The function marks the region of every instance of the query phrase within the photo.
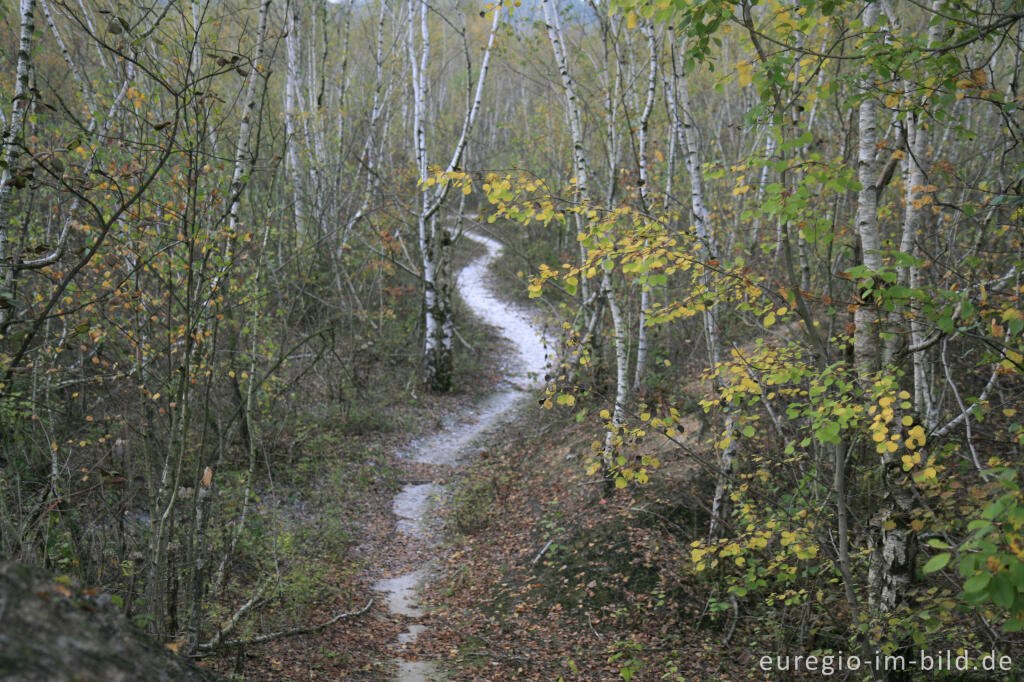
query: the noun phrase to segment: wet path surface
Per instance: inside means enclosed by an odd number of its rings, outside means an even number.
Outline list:
[[[546,365],[546,347],[540,331],[524,316],[494,294],[487,281],[488,268],[501,252],[501,243],[482,235],[467,232],[464,237],[480,243],[487,249],[487,253],[469,264],[459,275],[457,283],[458,291],[473,313],[493,327],[512,343],[516,353],[506,361],[503,386],[472,408],[461,413],[439,433],[413,442],[405,456],[410,462],[420,465],[433,480],[408,484],[393,498],[393,510],[398,519],[392,577],[382,578],[373,587],[385,597],[391,614],[408,619],[408,629],[395,641],[396,649],[402,652],[410,650],[426,626],[417,622],[427,613],[419,602],[418,591],[431,577],[435,543],[430,531],[437,530],[435,510],[445,491],[440,482],[460,460],[473,455],[479,447],[478,442],[496,427],[513,417],[516,409],[530,392],[541,386]],[[407,682],[443,679],[436,661],[406,659],[399,654],[396,680]]]

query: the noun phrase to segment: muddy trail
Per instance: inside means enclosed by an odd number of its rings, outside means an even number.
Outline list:
[[[440,509],[445,495],[444,480],[450,480],[457,465],[478,453],[486,436],[511,419],[530,394],[542,385],[547,362],[547,345],[539,328],[494,292],[488,280],[488,268],[501,253],[502,244],[478,233],[467,233],[463,236],[485,246],[486,252],[463,269],[457,280],[457,289],[471,311],[487,324],[496,328],[514,350],[504,364],[504,378],[495,391],[473,406],[454,415],[439,433],[411,442],[401,457],[417,475],[394,496],[392,504],[397,526],[391,545],[383,554],[388,559],[374,587],[383,597],[392,616],[403,619],[407,627],[394,644],[398,668],[395,680],[406,682],[444,679],[439,662],[417,654],[417,640],[427,626],[420,622],[428,613],[419,600],[419,592],[433,576],[442,529]]]

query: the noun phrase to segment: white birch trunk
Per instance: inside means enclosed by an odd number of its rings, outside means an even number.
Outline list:
[[[447,391],[451,389],[454,336],[454,323],[452,312],[451,250],[454,240],[452,233],[442,226],[439,212],[449,193],[452,183],[441,181],[434,192],[428,192],[424,184],[429,177],[426,144],[428,73],[430,61],[430,39],[426,2],[410,0],[410,20],[407,38],[413,97],[413,144],[418,179],[422,187],[417,221],[424,287],[424,371],[426,384],[434,391]],[[461,132],[445,169],[446,174],[455,171],[461,162],[480,108],[490,60],[504,7],[500,3],[494,8],[491,27],[474,92],[464,117]],[[416,33],[417,23],[419,28],[418,41]]]
[[[58,27],[55,22],[51,11],[46,0],[40,0],[39,6],[43,13],[45,20],[66,64],[67,64],[80,88],[91,117],[95,115],[97,110],[96,97],[90,82],[85,74],[71,55],[69,50]]]
[[[257,33],[242,104],[242,112],[238,135],[235,147],[233,172],[230,187],[229,231],[232,236],[237,235],[240,225],[241,197],[247,183],[247,177],[252,165],[251,146],[252,117],[257,104],[256,89],[257,82],[263,77],[263,57],[269,9],[272,0],[262,0],[260,4]]]
[[[925,119],[927,112],[927,100],[922,100],[920,112],[906,120],[908,142],[904,223],[900,249],[902,253],[915,257],[919,255],[918,241],[922,228],[924,189],[928,182],[927,176],[930,140],[930,129]],[[915,412],[922,418],[929,429],[936,425],[935,402],[927,370],[929,349],[911,353]],[[919,316],[912,311],[909,322],[911,348],[923,345],[928,332]],[[921,286],[920,269],[914,265],[900,269],[900,282],[904,287],[917,288]],[[944,23],[935,20],[929,29],[929,45],[934,46],[940,39]],[[932,2],[932,12],[937,15],[941,12],[938,2]],[[912,91],[908,83],[907,92]]]
[[[553,6],[550,0],[541,0],[548,35],[562,82],[566,116],[568,120],[572,140],[577,200],[583,207],[591,205],[587,160],[582,133],[582,118],[573,78],[566,58],[565,43],[557,8]],[[607,271],[602,269],[599,293],[608,304],[612,317],[616,358],[616,391],[610,429],[606,435],[603,459],[603,472],[610,486],[612,465],[611,456],[615,436],[622,424],[629,387],[623,318]],[[593,330],[596,326],[598,306],[593,306],[589,312],[586,328]],[[591,301],[586,278],[581,278],[581,291],[585,305]],[[584,233],[584,218],[578,212],[576,216],[578,236]],[[587,254],[580,241],[580,263],[587,262]],[[610,188],[614,186],[614,167],[609,176]],[[590,338],[585,338],[584,343],[590,342]]]
[[[573,160],[575,175],[576,189],[580,203],[589,204],[588,167],[583,143],[581,114],[575,87],[575,83],[570,72],[564,46],[564,39],[557,8],[550,0],[541,0],[548,35],[562,82],[566,116],[568,120],[573,147]],[[581,278],[580,287],[581,297],[584,302],[591,301],[589,282],[586,278]],[[583,217],[576,213],[575,218],[577,236],[582,235],[584,231]],[[583,242],[578,242],[580,263],[586,262],[587,256]],[[597,314],[594,309],[589,315]],[[591,326],[588,319],[587,328]],[[590,338],[583,341],[589,342]]]
[[[639,121],[638,140],[638,179],[642,210],[646,212],[650,210],[650,181],[648,165],[648,150],[649,124],[654,106],[657,78],[657,45],[653,28],[646,20],[641,27],[647,42],[648,52],[648,77],[645,104]],[[645,379],[648,359],[648,342],[646,312],[650,308],[651,288],[646,282],[642,287],[638,315],[637,350],[635,372],[633,383],[634,391],[639,391]],[[645,251],[649,243],[645,240]]]
[[[23,132],[26,116],[31,100],[30,83],[35,25],[34,21],[35,0],[21,0],[19,7],[20,32],[15,75],[15,85],[11,111],[0,148],[0,160],[2,164],[0,171],[0,282],[6,291],[10,292],[13,287],[16,264],[12,262],[9,231],[10,227],[10,208],[15,168],[18,156],[18,146]],[[8,308],[1,308],[0,313],[0,329],[8,320]]]
[[[299,32],[301,25],[301,4],[296,0],[291,0],[286,8],[286,78],[284,98],[284,110],[286,141],[286,164],[292,188],[293,211],[298,245],[302,245],[306,232],[306,226],[299,153],[299,143],[296,124],[300,84]]]
[[[861,262],[872,271],[878,271],[882,265],[880,253],[881,244],[877,214],[878,193],[876,189],[877,103],[869,95],[859,106],[858,177],[861,187],[859,192],[856,216],[856,226],[861,248]],[[859,376],[864,380],[879,369],[879,341],[877,325],[878,319],[877,309],[870,301],[858,306],[854,314],[854,361]],[[878,3],[867,2],[863,14],[863,25],[869,30],[876,24],[879,14]],[[867,74],[861,84],[862,91],[870,93],[873,89],[872,75]]]
[[[365,177],[363,185],[363,197],[360,206],[349,218],[342,232],[336,260],[341,260],[350,232],[365,215],[370,205],[377,179],[376,169],[378,156],[382,154],[382,144],[378,142],[378,137],[382,138],[386,135],[378,135],[378,127],[383,111],[382,103],[384,96],[384,41],[387,11],[387,4],[381,0],[378,12],[375,54],[375,79],[366,140],[361,153],[361,158]]]
[[[420,203],[417,219],[419,248],[421,255],[424,286],[424,354],[425,378],[428,386],[434,386],[433,361],[437,354],[438,333],[436,319],[433,313],[436,309],[436,273],[432,226],[426,214],[428,206],[428,195],[423,185],[428,177],[426,142],[426,102],[428,82],[427,69],[429,62],[430,42],[426,3],[421,0],[409,0],[409,21],[407,33],[407,46],[411,70],[413,144],[417,178],[421,186]],[[421,36],[417,43],[417,27]]]
[[[703,258],[708,261],[715,257],[716,247],[704,198],[699,139],[692,115],[687,75],[680,69],[676,71],[676,60],[673,59],[674,77],[678,87],[678,109],[675,105],[676,95],[675,88],[669,88],[674,126],[684,152],[691,189],[691,208],[696,236],[702,247]],[[714,539],[720,534],[726,514],[728,485],[731,475],[733,455],[733,417],[726,413],[725,424],[725,435],[731,442],[719,455],[719,470],[712,506],[709,536]],[[715,367],[721,361],[720,338],[716,313],[713,300],[710,305],[705,306],[702,316],[710,366]],[[702,283],[707,289],[714,283],[706,265],[700,278]],[[685,54],[685,43],[679,49]]]

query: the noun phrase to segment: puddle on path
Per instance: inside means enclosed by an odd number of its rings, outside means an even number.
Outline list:
[[[417,534],[420,530],[420,524],[426,511],[433,501],[437,499],[442,490],[441,486],[433,483],[426,483],[422,484],[408,484],[393,498],[393,511],[398,518],[397,529],[399,533]]]
[[[383,579],[374,584],[374,589],[386,593],[389,611],[394,614],[414,618],[419,618],[426,614],[419,602],[418,589],[423,580],[427,575],[427,570],[423,568],[388,579]]]
[[[439,433],[413,442],[407,456],[415,462],[440,466],[453,466],[459,459],[472,453],[474,444],[486,433],[513,415],[514,409],[529,391],[541,385],[547,362],[545,341],[539,330],[523,315],[495,295],[487,283],[488,268],[501,252],[501,244],[490,237],[467,232],[464,236],[485,246],[487,254],[473,261],[458,275],[457,286],[460,294],[471,310],[486,323],[497,328],[503,336],[512,342],[517,352],[505,362],[506,377],[511,385],[497,391],[474,407],[462,413]],[[438,483],[407,484],[393,499],[394,514],[398,517],[397,532],[431,545],[425,526],[429,523],[434,504],[444,489]],[[395,577],[378,581],[373,589],[385,593],[390,613],[414,619],[426,614],[418,599],[418,590],[430,577],[431,567],[418,562],[418,567]],[[436,662],[406,660],[399,658],[396,679],[400,682],[425,682],[443,679]],[[427,626],[414,622],[398,638],[396,646],[412,645]]]

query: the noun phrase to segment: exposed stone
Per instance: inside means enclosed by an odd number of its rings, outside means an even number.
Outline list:
[[[15,682],[102,682],[171,681],[198,682],[224,679],[211,672],[202,669],[163,646],[152,642],[134,628],[120,612],[109,595],[94,593],[69,580],[54,579],[41,570],[16,563],[0,562],[0,679]]]

